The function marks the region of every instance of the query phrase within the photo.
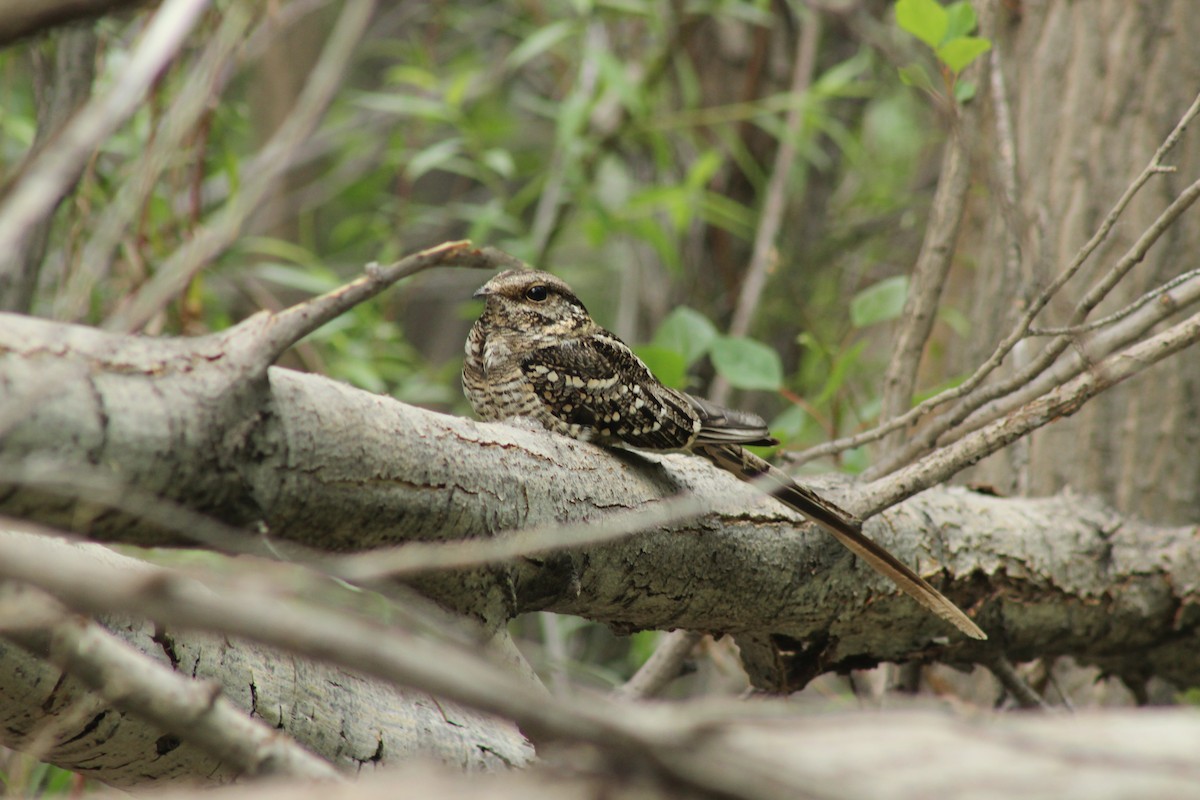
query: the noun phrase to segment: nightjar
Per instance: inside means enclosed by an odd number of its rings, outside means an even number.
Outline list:
[[[466,396],[479,417],[493,422],[512,417],[532,418],[551,431],[596,444],[659,451],[687,451],[700,455],[741,479],[753,482],[789,507],[816,521],[849,549],[931,611],[975,639],[987,637],[960,609],[894,556],[862,533],[859,519],[803,486],[742,446],[775,444],[764,421],[754,414],[725,408],[661,384],[644,364],[618,337],[596,324],[566,282],[545,272],[511,269],[496,276],[474,294],[485,299],[485,308],[468,335],[462,378]]]

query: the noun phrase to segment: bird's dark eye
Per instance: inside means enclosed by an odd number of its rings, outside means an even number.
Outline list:
[[[531,301],[536,302],[542,302],[546,300],[549,294],[547,286],[541,284],[537,284],[528,288],[525,293],[525,297]]]

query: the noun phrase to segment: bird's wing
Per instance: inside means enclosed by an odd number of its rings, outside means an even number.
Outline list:
[[[701,427],[696,439],[695,444],[740,444],[770,446],[778,444],[778,440],[771,437],[765,421],[760,417],[751,413],[727,408],[691,395],[683,394],[686,399],[700,417]]]
[[[594,334],[581,339],[568,339],[536,349],[521,360],[522,372],[547,410],[567,428],[566,433],[577,438],[611,444],[618,443],[650,450],[672,450],[685,448],[691,443],[699,429],[697,417],[685,395],[666,389],[657,381],[643,362],[620,340],[604,334]]]

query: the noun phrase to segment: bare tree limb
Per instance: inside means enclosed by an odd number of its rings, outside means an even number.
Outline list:
[[[787,190],[791,182],[798,138],[802,135],[805,107],[801,102],[794,102],[788,110],[764,197],[762,210],[756,230],[751,258],[744,275],[740,292],[728,330],[729,336],[746,336],[765,288],[770,268],[777,259],[775,248],[784,213],[788,205]],[[812,7],[802,23],[789,92],[794,101],[804,97],[812,83],[822,28],[822,12]],[[712,400],[720,404],[725,402],[731,386],[719,373],[713,380],[709,394]]]
[[[940,177],[931,208],[922,246],[911,276],[908,292],[895,334],[895,344],[883,378],[880,417],[884,421],[901,416],[911,405],[921,358],[935,319],[941,295],[953,258],[959,227],[965,212],[967,194],[970,184],[970,158],[968,147],[973,140],[978,109],[973,104],[955,108],[958,112],[952,123],[944,151]],[[894,450],[905,437],[898,431],[883,440],[884,451]]]
[[[979,388],[950,409],[934,419],[902,448],[872,467],[869,473],[871,477],[887,472],[927,451],[938,441],[952,440],[963,432],[955,428],[981,406],[1025,387],[1053,364],[1075,341],[1073,336],[1060,336],[1049,343],[1024,366],[1007,378]],[[1079,324],[1116,283],[1116,277],[1124,274],[1143,259],[1148,251],[1176,220],[1200,198],[1200,179],[1180,193],[1108,272],[1078,303],[1069,325]]]
[[[439,702],[421,692],[399,690],[343,669],[320,665],[283,652],[223,636],[214,636],[146,622],[139,614],[133,617],[105,617],[104,630],[87,626],[85,637],[101,637],[155,662],[207,698],[215,685],[244,721],[235,724],[224,749],[243,741],[250,751],[253,743],[239,737],[251,720],[263,722],[270,732],[269,748],[287,748],[291,738],[350,774],[424,757],[481,771],[522,766],[533,757],[531,745],[508,723],[480,715],[446,699]],[[211,785],[227,783],[243,772],[234,762],[224,761],[192,743],[186,735],[174,736],[135,713],[120,713],[101,695],[19,647],[0,641],[0,672],[4,688],[0,695],[0,743],[116,786],[131,787],[157,781],[188,779]],[[48,565],[74,558],[101,571],[118,583],[148,579],[154,568],[96,545],[67,543],[58,538],[24,536],[21,540]],[[150,704],[161,709],[171,702],[172,682],[142,674],[147,669],[134,663],[127,674],[139,675],[132,692],[151,695]],[[261,561],[257,569],[248,565],[225,574],[264,588],[289,583],[288,571],[263,571]],[[126,695],[129,681],[118,674],[115,694]],[[328,596],[328,581],[309,586],[312,593]],[[35,634],[27,625],[54,622],[46,617],[26,620],[26,636]],[[274,594],[267,607],[288,602],[285,594]],[[14,533],[0,538],[11,543]],[[449,627],[436,628],[444,636]]]
[[[35,225],[47,216],[77,177],[91,152],[136,110],[153,82],[178,51],[186,37],[208,4],[207,0],[163,0],[110,90],[92,99],[70,122],[52,148],[45,149],[32,162],[0,203],[0,274],[11,274],[19,267],[13,260]]]
[[[1060,800],[1065,796],[1086,796],[1092,800],[1118,800],[1131,797],[1196,798],[1200,776],[1194,758],[1194,743],[1200,735],[1200,716],[1192,709],[1097,710],[1071,715],[1012,714],[997,718],[954,715],[942,709],[912,704],[876,713],[848,712],[840,708],[823,708],[817,713],[796,713],[794,709],[774,708],[753,715],[754,704],[741,704],[742,716],[713,726],[711,740],[700,742],[697,757],[715,757],[746,775],[743,784],[720,796],[769,800],[860,800],[866,796],[895,800],[925,800],[931,797],[1020,797],[1030,800]],[[390,800],[400,793],[414,797],[461,798],[486,796],[495,800],[590,800],[594,798],[674,800],[682,795],[680,785],[655,774],[624,769],[580,769],[552,763],[502,775],[474,776],[417,764],[358,781],[353,787],[308,786],[297,782],[231,788],[222,795],[229,800]],[[208,800],[212,792],[182,790],[161,796],[166,800]]]
[[[1158,149],[1145,169],[1135,178],[1100,224],[1092,238],[1080,249],[1071,262],[1049,287],[1039,295],[989,357],[961,384],[924,401],[902,415],[862,433],[828,442],[790,456],[790,460],[797,464],[876,441],[890,433],[917,422],[934,410],[948,402],[973,395],[1025,335],[1033,321],[1053,296],[1082,266],[1090,255],[1104,240],[1140,188],[1152,177],[1168,170],[1162,161],[1178,142],[1187,126],[1200,110],[1200,94]]]
[[[0,629],[5,637],[73,674],[121,710],[137,714],[166,732],[196,745],[240,774],[248,776],[286,776],[326,781],[342,779],[329,763],[304,750],[294,740],[267,727],[262,721],[249,718],[219,693],[219,686],[201,684],[143,656],[92,621],[69,615],[55,600],[41,592],[9,590],[0,595]]]
[[[416,540],[472,539],[527,527],[575,524],[660,503],[665,495],[702,497],[701,513],[683,521],[658,522],[639,536],[461,572],[421,573],[408,579],[426,594],[498,627],[518,612],[552,610],[583,615],[621,629],[670,628],[753,634],[779,649],[779,665],[802,660],[805,675],[881,660],[985,658],[989,653],[947,636],[946,629],[820,537],[807,536],[785,508],[693,457],[620,454],[541,432],[445,417],[344,387],[326,379],[273,368],[263,382],[240,353],[254,346],[254,328],[191,341],[126,337],[21,317],[0,315],[0,382],[15,389],[8,402],[22,407],[20,391],[57,364],[87,365],[10,425],[2,455],[53,470],[81,462],[122,467],[112,479],[238,526],[248,526],[247,543],[263,538],[329,551],[365,550]],[[940,573],[940,588],[974,614],[1016,660],[1058,651],[1103,664],[1117,674],[1155,674],[1187,682],[1191,661],[1173,661],[1153,646],[1133,653],[1112,643],[1132,630],[1114,623],[1110,609],[1087,604],[1086,593],[1102,592],[1120,602],[1143,591],[1143,581],[1171,586],[1154,607],[1140,605],[1134,631],[1160,644],[1189,640],[1191,627],[1177,628],[1162,610],[1188,604],[1180,575],[1161,578],[1165,564],[1187,564],[1186,554],[1159,562],[1160,543],[1106,570],[1096,565],[1094,552],[1106,548],[1107,514],[1097,524],[1079,504],[1068,501],[1051,517],[1034,519],[1038,506],[935,491],[872,520],[866,532],[929,577]],[[947,450],[948,461],[923,461],[911,472],[839,495],[837,501],[860,511],[881,508],[938,480],[1012,436],[1075,409],[1087,397],[1183,345],[1200,325],[1194,320],[1099,364],[1093,372],[1005,422]],[[9,483],[0,499],[3,512],[81,530],[92,537],[146,544],[187,544],[192,541],[169,525],[18,483]],[[1081,563],[1094,565],[1086,591],[1063,589],[1061,578]],[[1078,635],[1046,637],[1045,615],[1071,617]],[[1051,557],[1026,530],[1063,532]],[[1002,534],[982,520],[1012,508]],[[1124,522],[1130,537],[1167,536]],[[1049,558],[1054,565],[1029,573],[1029,564]],[[769,685],[793,686],[786,676]]]
[[[0,46],[5,46],[23,38],[33,36],[55,27],[73,22],[90,19],[114,12],[146,5],[146,0],[6,0],[4,11],[0,16]]]
[[[857,737],[852,721],[831,729],[825,716],[780,719],[777,708],[720,705],[671,710],[614,702],[588,695],[546,703],[523,683],[466,648],[457,648],[303,604],[278,602],[278,598],[247,584],[225,585],[213,592],[194,581],[158,569],[132,579],[65,552],[51,564],[39,553],[37,537],[21,539],[10,536],[0,539],[0,574],[39,586],[81,611],[153,609],[156,617],[170,623],[248,636],[406,684],[414,684],[512,718],[540,738],[603,745],[607,752],[688,786],[735,797],[758,798],[793,797],[811,770],[828,763],[825,748],[804,758],[780,735],[782,730],[803,730],[812,725],[827,737]],[[877,718],[855,717],[866,725],[878,725]],[[742,727],[757,715],[759,727]],[[777,759],[761,759],[763,752],[779,754]],[[1180,748],[1157,752],[1179,754]],[[761,757],[746,758],[753,751]],[[855,756],[861,770],[861,754]]]
[[[137,330],[187,285],[188,281],[236,237],[246,219],[285,172],[295,153],[315,129],[340,85],[344,71],[357,53],[357,46],[368,26],[375,7],[375,0],[348,0],[293,109],[254,161],[254,169],[245,176],[240,190],[214,217],[210,223],[162,264],[152,279],[138,289],[105,324],[111,330]]]
[[[1196,314],[1156,335],[1094,365],[1085,373],[1021,407],[1008,416],[972,433],[916,462],[862,488],[864,504],[869,509],[886,508],[928,486],[938,483],[1037,428],[1074,413],[1090,398],[1200,340],[1200,314]]]

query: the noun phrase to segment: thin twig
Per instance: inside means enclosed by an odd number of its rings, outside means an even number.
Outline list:
[[[984,363],[963,383],[924,401],[901,416],[861,433],[829,442],[789,456],[789,461],[798,464],[873,442],[892,432],[913,424],[940,406],[968,395],[981,385],[1021,339],[1026,335],[1033,320],[1059,288],[1069,280],[1095,248],[1105,239],[1135,194],[1150,177],[1165,172],[1161,162],[1178,141],[1184,130],[1200,110],[1200,94],[1156,152],[1149,165],[1128,187],[1102,222],[1095,235],[1080,249],[1066,270],[1039,296]]]
[[[771,170],[761,213],[756,230],[752,254],[743,279],[738,299],[728,330],[730,336],[745,336],[761,301],[769,272],[777,260],[776,245],[784,214],[789,202],[788,189],[791,184],[798,139],[802,134],[806,104],[794,101],[788,109],[783,131]],[[813,79],[822,26],[822,13],[811,9],[802,27],[794,64],[789,96],[794,100],[806,97]],[[723,375],[718,374],[711,384],[709,395],[714,402],[725,403],[731,387]]]
[[[911,405],[921,359],[935,320],[940,299],[953,258],[958,231],[965,212],[967,193],[970,186],[970,146],[973,142],[977,111],[974,105],[962,107],[951,126],[950,135],[944,150],[940,178],[934,197],[922,246],[912,273],[907,296],[894,334],[895,342],[883,380],[880,419],[886,420],[902,416]],[[903,433],[898,430],[882,441],[884,452],[896,448],[903,440]]]
[[[1002,654],[984,663],[985,665],[1022,708],[1047,711],[1053,709],[1016,671],[1012,663]]]
[[[1030,327],[1029,336],[1078,336],[1113,324],[1128,317],[1152,301],[1165,295],[1200,275],[1200,267],[1184,273],[1142,295],[1130,304],[1115,312],[1104,317],[1085,324],[1053,328]]]
[[[321,296],[299,303],[271,316],[265,331],[259,330],[258,324],[248,319],[244,324],[255,330],[257,337],[254,347],[258,351],[262,368],[272,363],[290,346],[351,308],[375,296],[398,281],[433,267],[463,265],[479,268],[493,268],[496,263],[509,263],[504,256],[491,249],[473,250],[469,241],[444,243],[404,258],[384,268],[369,264],[364,275]]]
[[[437,570],[457,569],[505,562],[520,557],[611,542],[644,531],[663,527],[693,516],[706,508],[708,501],[694,494],[688,493],[574,524],[551,523],[509,532],[501,532],[490,538],[445,542],[410,542],[399,547],[331,558],[327,556],[320,562],[320,568],[344,580],[359,583],[406,577]]]
[[[685,661],[692,653],[697,645],[703,638],[704,634],[695,631],[677,630],[666,635],[660,642],[650,657],[629,680],[613,692],[614,696],[627,700],[643,700],[657,696],[662,690],[680,675]]]
[[[927,451],[937,442],[951,441],[963,432],[953,430],[983,405],[1020,389],[1048,369],[1076,341],[1072,336],[1063,336],[1052,341],[1028,364],[1007,378],[982,388],[933,420],[901,450],[888,456],[865,473],[869,478],[882,475]],[[1077,325],[1116,283],[1114,276],[1122,276],[1143,260],[1148,251],[1179,217],[1200,198],[1200,179],[1178,195],[1123,256],[1098,285],[1092,289],[1078,305],[1069,323]]]
[[[859,488],[855,498],[862,504],[856,507],[866,518],[947,479],[965,467],[975,463],[1035,429],[1076,412],[1091,398],[1159,361],[1200,340],[1200,314],[1196,314],[1153,337],[1130,347],[1097,363],[1088,371],[1057,387],[1006,416],[907,466]]]
[[[104,206],[96,219],[88,223],[90,235],[79,259],[82,268],[73,274],[54,300],[54,315],[56,319],[77,320],[87,313],[92,289],[109,274],[117,244],[154,190],[157,178],[184,150],[183,142],[194,133],[197,122],[210,108],[213,101],[233,74],[229,67],[230,61],[241,46],[244,34],[252,19],[247,7],[234,4],[224,11],[221,25],[209,38],[204,51],[155,130],[154,138],[138,156],[133,173],[119,184],[116,193]]]
[[[1015,391],[982,406],[939,442],[944,445],[950,437],[957,438],[976,430],[1008,413],[1090,368],[1094,362],[1136,342],[1141,336],[1180,311],[1200,302],[1200,276],[1196,276],[1164,295],[1160,303],[1143,307],[1106,330],[1094,333],[1080,342],[1050,368]]]
[[[33,227],[48,215],[78,175],[97,146],[138,108],[150,87],[177,53],[185,38],[209,3],[205,0],[165,0],[150,21],[127,61],[122,66],[110,90],[88,102],[65,128],[55,144],[41,152],[0,203],[0,274],[20,268],[16,258]]]
[[[131,296],[125,306],[106,321],[106,329],[130,331],[139,329],[171,299],[185,288],[192,278],[235,239],[248,216],[256,210],[266,194],[286,172],[297,151],[309,137],[325,113],[351,60],[360,52],[358,45],[368,26],[375,7],[375,0],[348,0],[301,92],[293,109],[247,170],[242,187],[195,237],[174,252],[151,279]]]

